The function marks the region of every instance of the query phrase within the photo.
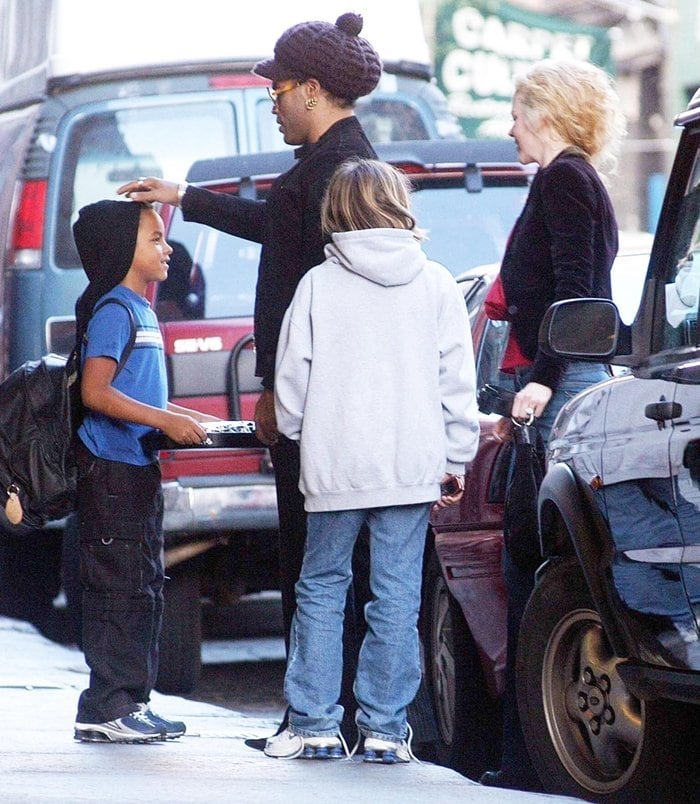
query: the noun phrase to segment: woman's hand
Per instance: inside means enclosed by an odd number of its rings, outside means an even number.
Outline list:
[[[525,387],[516,394],[512,408],[512,417],[525,422],[532,423],[532,419],[541,417],[553,394],[552,389],[547,386],[533,382],[529,382]]]
[[[178,194],[179,184],[154,177],[141,177],[117,188],[117,194],[124,195],[135,201],[152,203],[156,202],[165,203],[177,206],[180,200]]]

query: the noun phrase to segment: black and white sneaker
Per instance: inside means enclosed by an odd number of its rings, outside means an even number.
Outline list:
[[[153,741],[166,739],[166,730],[161,726],[156,724],[140,709],[128,715],[114,720],[101,723],[75,723],[74,732],[75,739],[82,742],[144,743]]]
[[[139,703],[139,711],[145,715],[156,727],[160,727],[165,733],[166,739],[175,739],[184,735],[186,731],[186,724],[181,721],[175,721],[167,719],[153,712],[146,703]]]

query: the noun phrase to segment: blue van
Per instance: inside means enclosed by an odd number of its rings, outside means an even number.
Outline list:
[[[148,61],[132,64],[116,29],[113,38],[106,37],[108,8],[79,5],[80,21],[65,16],[76,13],[76,3],[40,1],[36,3],[6,3],[0,10],[0,59],[11,61],[13,52],[19,61],[2,65],[0,92],[0,242],[6,244],[2,266],[3,347],[0,360],[0,377],[26,360],[39,357],[64,330],[84,281],[70,229],[80,206],[115,194],[116,187],[137,175],[155,175],[183,181],[190,165],[197,160],[284,148],[265,89],[267,82],[249,73],[256,60],[270,54],[274,41],[268,20],[257,19],[250,9],[227,37],[225,50],[218,42],[210,18],[203,41],[191,36],[194,17],[176,30],[174,17],[159,19],[157,41],[166,49],[158,55],[150,38]],[[386,60],[385,73],[377,90],[358,104],[357,114],[373,141],[454,137],[460,134],[442,95],[431,80],[429,63]],[[99,52],[90,51],[84,31],[91,14],[99,17]],[[44,5],[46,18],[45,40],[32,41],[27,32],[37,33],[35,10]],[[120,5],[113,24],[123,24],[131,15]],[[151,3],[147,13],[162,9],[167,4]],[[109,52],[117,41],[120,52],[114,58]],[[304,4],[294,9],[294,19],[304,11]],[[234,55],[239,41],[243,57]],[[140,15],[138,28],[148,30]]]
[[[185,12],[180,5],[157,0],[147,3],[125,0],[116,6],[60,0],[8,0],[0,5],[0,308],[1,329],[0,379],[24,362],[51,351],[67,353],[74,338],[74,303],[86,284],[70,230],[81,206],[114,195],[117,187],[137,175],[156,175],[184,181],[191,164],[198,160],[285,149],[272,112],[265,81],[251,74],[252,65],[271,54],[276,37],[288,26],[305,19],[334,19],[347,8],[334,0],[296,3],[271,17],[268,5],[236,12],[237,4],[203,0]],[[377,89],[358,104],[357,114],[373,140],[460,138],[459,129],[433,81],[417,4],[399,0],[380,4],[365,13],[365,31],[384,59],[384,73]],[[52,600],[58,590],[62,522],[31,534],[8,524],[0,512],[0,612],[36,621],[49,632],[45,617],[53,617]],[[148,34],[148,48],[137,48],[133,37]],[[378,40],[389,31],[392,40],[384,44]],[[391,31],[383,19],[393,13]]]

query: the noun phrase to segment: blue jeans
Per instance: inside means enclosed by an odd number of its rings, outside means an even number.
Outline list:
[[[366,523],[370,532],[370,584],[372,597],[365,609],[367,628],[360,650],[354,689],[359,708],[357,716],[358,726],[364,735],[399,740],[406,737],[406,708],[416,695],[421,677],[418,630],[423,555],[430,504],[421,504],[357,510],[309,513],[307,519],[307,540],[301,575],[296,587],[297,608],[292,621],[289,656],[284,687],[290,709],[289,722],[294,731],[305,736],[330,736],[338,734],[344,710],[338,703],[341,688],[343,615],[347,592],[352,579],[351,561],[354,545],[361,527]]]

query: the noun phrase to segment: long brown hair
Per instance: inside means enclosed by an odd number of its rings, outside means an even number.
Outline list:
[[[412,231],[421,240],[422,236],[410,206],[410,182],[405,175],[388,164],[377,160],[353,159],[343,163],[337,168],[330,181],[325,194],[321,214],[321,223],[324,234],[378,228],[394,228]]]

